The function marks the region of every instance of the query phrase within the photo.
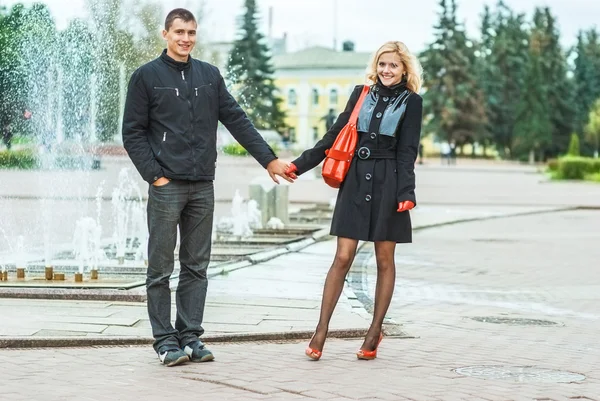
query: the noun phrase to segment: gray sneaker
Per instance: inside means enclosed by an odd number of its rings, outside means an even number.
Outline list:
[[[195,341],[188,344],[184,347],[184,351],[192,362],[205,362],[214,360],[214,356],[211,351],[206,348],[204,344],[200,341]]]
[[[162,352],[159,351],[158,355],[161,363],[169,367],[175,366],[183,363],[189,361],[189,357],[183,350],[179,349],[170,349]]]

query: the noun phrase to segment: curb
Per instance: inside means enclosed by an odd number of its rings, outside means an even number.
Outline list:
[[[63,300],[103,301],[142,302],[146,302],[146,293],[145,288],[137,288],[130,290],[106,289],[102,290],[96,289],[85,289],[83,292],[81,289],[29,288],[8,287],[6,288],[0,288],[0,298],[25,299],[40,299]]]
[[[48,348],[81,347],[106,346],[152,346],[154,339],[150,337],[82,337],[78,338],[68,337],[7,337],[0,339],[0,349]],[[311,331],[290,331],[288,332],[245,333],[204,336],[200,339],[206,343],[254,342],[309,340],[315,332]],[[333,329],[328,331],[328,338],[346,339],[353,338],[360,338],[366,335],[367,329]],[[390,329],[386,326],[383,333],[388,337],[401,338],[416,338],[401,331]]]
[[[520,217],[534,215],[569,211],[584,210],[600,210],[600,207],[572,206],[567,206],[563,207],[559,207],[543,210],[538,210],[514,213],[475,217],[460,219],[437,223],[427,224],[413,227],[413,231],[423,230],[425,229],[441,227],[451,225],[483,221],[507,218]]]

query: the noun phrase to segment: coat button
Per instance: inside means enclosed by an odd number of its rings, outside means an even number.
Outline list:
[[[377,134],[373,132],[370,134],[370,139],[376,139]]]
[[[378,112],[376,115],[377,118],[381,118],[382,114],[381,112]]]
[[[366,195],[365,198],[365,199],[368,203],[371,199],[371,195]]]
[[[372,176],[370,173],[368,173],[365,175],[365,179],[368,181],[371,180]]]
[[[383,101],[386,102],[390,99],[387,97],[383,97]]]

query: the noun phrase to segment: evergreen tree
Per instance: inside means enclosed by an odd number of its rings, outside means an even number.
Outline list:
[[[511,157],[517,112],[517,105],[521,96],[525,79],[528,56],[528,33],[524,28],[524,15],[516,14],[500,0],[493,12],[486,8],[482,19],[481,32],[482,42],[480,46],[479,66],[481,87],[484,89],[486,110],[488,121],[488,126],[492,139],[501,155],[505,157]]]
[[[21,27],[24,23],[26,10],[22,4],[17,4],[8,12],[5,7],[0,7],[0,49],[2,52],[2,57],[0,57],[0,129],[9,124],[14,124],[17,120],[17,116],[20,108],[25,106],[25,101],[23,88],[25,80],[24,70],[21,67],[23,62],[19,44],[20,40]]]
[[[93,37],[86,23],[81,20],[72,20],[65,31],[60,32],[62,76],[63,117],[65,139],[88,139],[90,135],[91,101],[90,81],[93,65],[92,57],[89,50],[93,43]]]
[[[586,139],[592,144],[593,148],[593,155],[597,159],[600,148],[600,97],[593,105],[589,113],[588,123],[586,124],[585,129]]]
[[[542,69],[542,75],[548,84],[548,95],[549,117],[552,125],[551,138],[551,144],[544,151],[544,158],[550,156],[557,156],[565,151],[568,145],[575,121],[574,115],[576,110],[573,102],[572,80],[568,78],[566,54],[561,47],[559,41],[559,32],[556,26],[556,19],[551,13],[549,8],[545,7],[541,12],[544,25],[544,46],[541,53],[543,58]]]
[[[245,13],[240,19],[239,33],[231,51],[228,65],[227,78],[237,91],[237,99],[248,115],[250,119],[258,129],[273,129],[281,134],[285,129],[285,114],[281,108],[281,99],[278,95],[273,76],[274,72],[271,62],[270,52],[264,37],[258,30],[258,12],[255,0],[245,0]]]
[[[119,116],[119,66],[122,61],[118,58],[119,30],[120,0],[87,0],[92,18],[95,24],[94,30],[95,38],[94,42],[95,46],[91,49],[93,55],[94,65],[93,75],[94,79],[94,85],[97,91],[97,101],[95,105],[96,113],[96,136],[102,142],[109,142],[121,131],[118,126]]]
[[[42,140],[51,140],[56,134],[56,128],[58,120],[59,92],[59,83],[57,79],[60,54],[56,51],[57,45],[57,32],[54,21],[47,6],[43,4],[36,3],[24,13],[24,18],[19,30],[17,47],[21,57],[21,62],[18,68],[19,80],[23,86],[19,90],[24,101],[23,106],[32,111],[34,116],[30,124],[26,124],[32,133]]]
[[[515,127],[514,156],[523,160],[529,155],[530,161],[536,153],[543,159],[543,153],[550,146],[552,139],[552,125],[549,95],[550,82],[545,74],[547,70],[543,53],[547,46],[548,39],[545,30],[544,16],[541,10],[536,10],[534,17],[534,25],[530,34],[529,59],[523,93],[517,107],[517,119]]]
[[[573,75],[574,99],[576,114],[576,119],[574,125],[576,132],[582,133],[589,120],[589,112],[596,99],[600,98],[600,43],[597,30],[593,29],[586,32],[579,32],[577,44],[574,51],[575,55]]]
[[[485,113],[483,91],[478,85],[477,79],[478,75],[476,65],[475,47],[472,41],[467,38],[462,25],[457,22],[455,0],[450,0],[450,5],[444,0],[440,0],[439,24],[435,26],[435,40],[421,56],[425,70],[427,86],[427,92],[424,98],[425,112],[431,116],[426,125],[426,130],[436,132],[439,139],[446,141],[455,141],[459,147],[465,143],[471,143],[482,140],[485,136],[486,117]]]

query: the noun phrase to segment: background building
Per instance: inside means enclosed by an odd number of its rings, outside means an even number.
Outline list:
[[[275,69],[276,85],[280,89],[283,100],[283,106],[287,113],[286,122],[290,128],[290,136],[301,147],[310,147],[325,134],[325,122],[323,118],[332,108],[336,115],[343,110],[350,94],[355,86],[365,82],[365,71],[372,54],[364,52],[354,52],[352,42],[345,42],[343,52],[323,47],[312,47],[300,51],[275,55],[273,61]]]

